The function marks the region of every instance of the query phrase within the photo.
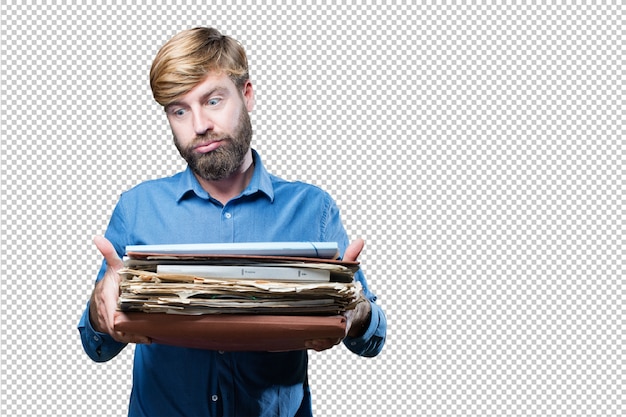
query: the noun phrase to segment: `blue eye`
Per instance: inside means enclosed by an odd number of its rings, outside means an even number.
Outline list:
[[[211,106],[215,106],[221,102],[221,99],[219,98],[210,98],[207,103]]]
[[[185,115],[186,114],[186,110],[183,108],[169,108],[168,110],[167,108],[167,113],[172,116],[179,118]]]

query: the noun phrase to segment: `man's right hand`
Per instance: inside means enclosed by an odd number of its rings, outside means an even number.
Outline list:
[[[119,342],[128,343],[143,343],[147,344],[151,343],[151,339],[145,336],[116,331],[114,329],[114,315],[117,308],[117,304],[120,293],[120,284],[121,278],[117,271],[123,267],[123,263],[117,254],[112,244],[105,238],[97,235],[94,239],[94,243],[105,259],[107,263],[107,269],[105,275],[96,285],[91,295],[89,316],[92,327],[97,331],[102,333],[106,333],[110,335]]]

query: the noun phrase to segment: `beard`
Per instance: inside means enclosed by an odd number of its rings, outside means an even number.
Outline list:
[[[240,168],[250,147],[252,135],[252,128],[249,114],[244,106],[239,120],[238,127],[232,134],[217,135],[210,133],[201,136],[197,136],[188,146],[183,146],[174,134],[174,142],[180,154],[188,164],[193,172],[200,177],[208,181],[216,181],[228,178]],[[199,153],[194,151],[194,147],[208,140],[222,140],[221,146],[214,150],[206,153]]]

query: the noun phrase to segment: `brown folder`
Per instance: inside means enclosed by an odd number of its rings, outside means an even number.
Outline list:
[[[327,316],[299,316],[224,314],[195,316],[157,313],[119,312],[115,312],[115,330],[144,335],[152,338],[153,343],[157,343],[184,347],[226,351],[284,351],[305,349],[305,340],[326,338],[339,339],[344,337],[346,329],[346,319],[343,315]]]

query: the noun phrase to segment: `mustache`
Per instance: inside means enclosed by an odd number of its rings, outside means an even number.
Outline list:
[[[183,148],[191,150],[195,148],[196,146],[204,144],[208,142],[221,141],[231,143],[233,142],[233,138],[229,135],[211,134],[207,134],[203,135],[198,135]],[[176,136],[174,136],[174,141],[177,146],[181,146],[180,142]]]
[[[232,140],[231,136],[227,135],[211,134],[205,134],[203,135],[198,135],[193,139],[191,143],[192,145],[196,145],[201,143],[217,141],[232,141]]]

